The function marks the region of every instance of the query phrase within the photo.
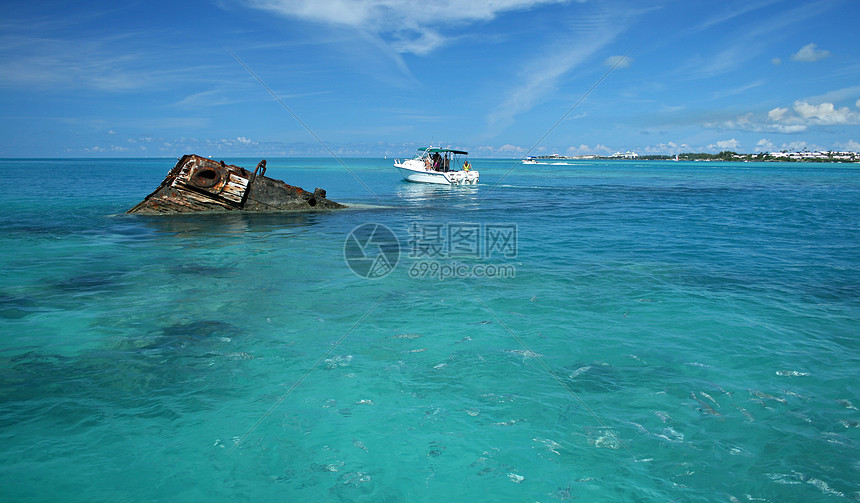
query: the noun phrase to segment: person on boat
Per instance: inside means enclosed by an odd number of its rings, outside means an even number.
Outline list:
[[[432,156],[433,166],[434,170],[441,171],[442,167],[442,161],[441,157],[438,152],[435,152]]]
[[[465,172],[471,171],[471,166],[468,160],[465,160],[463,166],[463,171],[467,171]]]
[[[443,169],[444,173],[449,171],[449,166],[450,160],[449,155],[450,154],[446,153],[444,158],[443,165]]]

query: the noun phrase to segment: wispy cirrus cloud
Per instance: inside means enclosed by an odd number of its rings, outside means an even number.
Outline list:
[[[543,53],[522,65],[525,69],[521,72],[519,82],[510,89],[500,104],[487,115],[488,131],[484,134],[492,136],[513,123],[516,116],[530,110],[557,91],[558,83],[564,76],[585,63],[618,38],[637,13],[631,11],[625,16],[620,16],[615,12],[599,12],[577,22],[577,29],[569,32],[570,34],[545,47]],[[606,62],[622,68],[627,66],[620,56],[612,56]]]
[[[808,98],[808,101],[815,103],[826,102],[840,102],[858,100],[856,106],[860,109],[860,86],[851,86],[830,91],[826,93]]]
[[[622,69],[630,67],[634,60],[633,58],[628,55],[627,56],[621,55],[614,55],[616,56],[611,56],[604,61],[604,65],[613,68]]]
[[[819,0],[813,3],[803,5],[771,15],[740,33],[728,44],[709,55],[699,56],[683,64],[679,70],[679,74],[691,79],[705,79],[736,71],[761,54],[771,46],[774,34],[789,30],[794,26],[805,22],[812,15],[819,16],[826,15],[835,5],[827,0]],[[767,7],[779,1],[765,0],[757,3],[750,3],[736,9],[731,8],[702,23],[683,32],[686,35],[695,35],[714,26],[737,20],[742,15],[746,15],[755,10]],[[770,59],[775,66],[781,64],[782,59],[778,57]],[[810,57],[807,53],[803,57]]]
[[[0,86],[52,89],[79,88],[110,92],[125,92],[146,89],[159,89],[167,82],[199,80],[198,75],[213,68],[200,65],[177,67],[165,67],[162,62],[166,59],[165,55],[141,49],[138,38],[140,34],[125,33],[117,35],[91,36],[42,35],[35,33],[8,33],[0,37]]]
[[[734,96],[743,94],[752,89],[758,88],[766,84],[764,80],[756,80],[756,81],[748,83],[744,85],[728,89],[725,89],[714,93],[713,98],[717,99],[726,97],[730,96]]]
[[[741,18],[749,13],[769,6],[773,4],[778,3],[783,0],[765,0],[759,1],[742,0],[732,3],[727,3],[720,6],[722,10],[715,10],[713,14],[688,27],[681,30],[678,35],[683,37],[698,33],[714,26],[720,25],[736,19]]]
[[[500,0],[489,2],[485,0],[445,0],[430,2],[415,0],[246,0],[245,5],[291,18],[320,23],[344,26],[381,37],[391,49],[399,53],[409,53],[419,55],[428,54],[458,35],[458,30],[467,24],[490,20],[503,13],[528,9],[546,4],[565,3],[570,0]]]
[[[143,75],[135,75],[127,71],[137,57],[133,53],[118,54],[106,49],[117,40],[89,41],[42,37],[31,35],[4,36],[2,46],[9,49],[0,51],[2,58],[0,65],[0,84],[7,86],[60,86],[64,88],[82,86],[108,91],[133,89],[142,85],[148,79]]]
[[[607,32],[590,40],[588,45],[582,44],[573,44],[564,52],[554,50],[540,58],[533,61],[528,65],[529,69],[524,71],[519,84],[510,89],[503,101],[488,114],[487,119],[488,124],[491,129],[501,129],[509,125],[514,121],[514,117],[531,109],[556,90],[558,81],[572,70],[586,61],[615,38],[616,33]]]

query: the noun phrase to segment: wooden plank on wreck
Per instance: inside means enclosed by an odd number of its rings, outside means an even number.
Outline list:
[[[199,193],[187,190],[182,190],[181,192],[182,198],[194,202],[206,205],[216,205],[225,208],[229,209],[233,209],[233,207],[227,203],[218,200]]]
[[[241,204],[248,186],[249,179],[230,173],[227,182],[224,186],[220,195],[222,197],[237,204]]]

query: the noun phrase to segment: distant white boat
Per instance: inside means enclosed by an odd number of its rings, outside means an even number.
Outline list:
[[[401,161],[395,158],[394,167],[398,169],[405,180],[411,182],[451,185],[476,184],[479,179],[479,173],[473,170],[467,157],[469,152],[458,150],[438,148],[430,146],[419,149],[414,158]]]
[[[537,164],[545,166],[552,165],[573,165],[568,162],[570,158],[557,155],[553,155],[551,156],[539,157],[531,156],[524,158],[521,162],[522,164],[537,165]]]

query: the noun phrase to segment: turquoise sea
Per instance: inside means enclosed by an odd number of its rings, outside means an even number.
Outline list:
[[[280,501],[429,502],[441,501],[586,502],[835,502],[860,500],[860,170],[857,165],[583,161],[553,166],[515,166],[515,160],[473,160],[482,182],[475,187],[440,187],[402,182],[387,159],[268,159],[268,174],[357,207],[336,213],[146,217],[122,214],[157,187],[175,159],[1,160],[4,183],[0,225],[0,501]],[[372,279],[352,272],[343,247],[360,227],[391,231],[401,247],[393,270]],[[251,169],[260,159],[224,159]],[[392,248],[368,246],[370,258]]]

